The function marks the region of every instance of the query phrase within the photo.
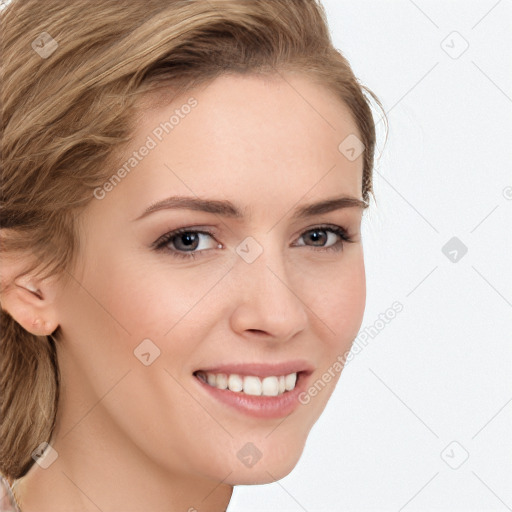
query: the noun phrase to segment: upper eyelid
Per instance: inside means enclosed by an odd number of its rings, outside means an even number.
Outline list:
[[[188,232],[206,234],[212,236],[216,235],[217,229],[206,228],[201,226],[188,226],[190,227],[177,228],[173,230],[170,230],[162,235],[160,238],[163,238],[169,235],[174,235],[182,233],[190,233]],[[348,235],[349,230],[348,228],[337,224],[329,223],[318,223],[320,224],[315,224],[310,227],[304,228],[299,231],[299,235],[306,233],[315,229],[341,229],[347,232]]]

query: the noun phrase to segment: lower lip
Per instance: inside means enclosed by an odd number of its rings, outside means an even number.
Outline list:
[[[220,389],[212,387],[197,377],[193,376],[210,396],[223,403],[247,415],[259,418],[280,418],[288,415],[294,411],[300,403],[298,397],[302,391],[306,386],[307,374],[302,372],[298,374],[296,384],[294,389],[277,396],[257,396],[246,394],[242,392],[234,392],[227,389]]]

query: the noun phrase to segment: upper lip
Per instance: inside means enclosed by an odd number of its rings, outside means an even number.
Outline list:
[[[314,368],[307,361],[299,360],[285,362],[268,364],[269,363],[248,363],[226,364],[219,365],[197,369],[196,372],[234,374],[246,376],[258,376],[262,377],[287,375],[293,373],[304,372],[308,374],[313,372]]]

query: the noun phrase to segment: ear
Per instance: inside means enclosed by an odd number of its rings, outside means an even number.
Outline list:
[[[51,278],[41,280],[34,274],[20,274],[23,262],[18,259],[16,261],[3,255],[2,260],[0,295],[0,302],[2,309],[8,312],[24,329],[33,334],[42,336],[51,334],[58,326],[57,315],[54,302],[57,289],[56,280]]]

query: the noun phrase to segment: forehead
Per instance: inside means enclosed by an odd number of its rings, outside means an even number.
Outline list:
[[[261,143],[265,143],[265,151],[259,151],[259,157],[269,154],[282,157],[284,151],[291,147],[298,154],[308,148],[322,146],[337,149],[341,139],[350,134],[355,134],[360,138],[359,131],[349,108],[327,87],[313,82],[308,76],[296,73],[283,73],[268,75],[242,74],[226,74],[189,90],[177,92],[171,88],[165,88],[141,98],[135,133],[139,140],[149,132],[157,130],[159,125],[165,129],[165,123],[169,129],[162,134],[164,145],[185,138],[192,142],[191,135],[211,152],[223,149],[223,143],[230,144],[229,158],[234,158],[239,147],[245,157],[250,146],[262,149]],[[310,143],[305,147],[301,144],[305,139]],[[188,107],[194,101],[194,108]]]
[[[360,135],[348,108],[328,89],[300,75],[279,75],[268,77],[248,75],[224,75],[207,84],[175,95],[171,92],[147,97],[141,102],[133,139],[125,155],[125,163],[132,153],[145,146],[150,147],[122,185],[134,201],[148,203],[179,193],[204,197],[228,197],[238,204],[267,201],[269,206],[281,203],[285,195],[296,202],[304,195],[334,196],[343,193],[360,198],[362,181],[362,156],[352,161],[346,158],[339,149],[340,143],[350,135]]]

